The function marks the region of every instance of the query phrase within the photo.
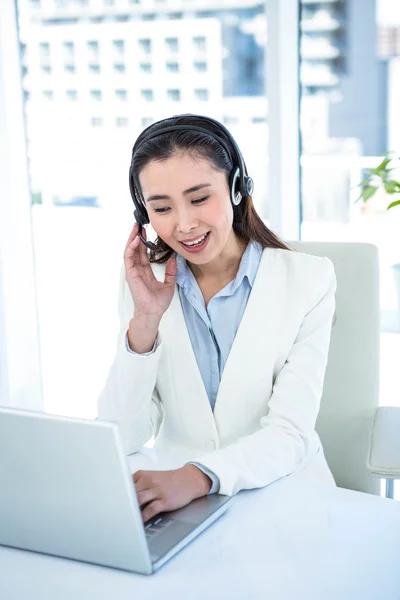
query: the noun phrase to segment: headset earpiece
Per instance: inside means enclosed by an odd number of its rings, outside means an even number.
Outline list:
[[[242,195],[239,188],[240,186],[240,170],[238,166],[237,168],[232,171],[230,178],[230,193],[231,201],[233,206],[238,206],[242,199]]]

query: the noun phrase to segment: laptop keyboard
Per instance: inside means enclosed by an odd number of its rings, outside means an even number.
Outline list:
[[[173,519],[166,516],[161,516],[159,515],[146,523],[145,528],[145,533],[147,541],[149,541],[155,538],[173,523]]]

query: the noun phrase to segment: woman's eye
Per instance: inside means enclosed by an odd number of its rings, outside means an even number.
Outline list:
[[[154,209],[154,212],[159,213],[164,213],[168,211],[170,209],[167,207],[163,208],[158,208]]]
[[[207,200],[210,197],[206,196],[208,197],[199,198],[201,199],[192,200],[192,203],[195,204],[199,204]]]

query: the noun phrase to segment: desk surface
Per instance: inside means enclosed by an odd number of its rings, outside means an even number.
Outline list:
[[[112,600],[152,600],[156,598],[200,600],[226,599],[233,600],[340,600],[400,600],[400,502],[333,487],[317,485],[315,476],[306,469],[264,488],[240,493],[234,498],[227,513],[151,577],[142,576],[116,570],[38,554],[0,547],[0,600],[88,600],[92,598]],[[131,458],[132,470],[175,466],[174,461],[156,462],[155,453],[147,451]]]

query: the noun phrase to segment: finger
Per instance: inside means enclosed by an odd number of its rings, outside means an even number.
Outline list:
[[[140,255],[140,261],[141,265],[145,266],[149,266],[150,265],[148,249],[146,245],[142,242],[140,245],[139,249]],[[145,229],[143,227],[142,231],[142,235],[145,240],[147,240],[147,237]]]
[[[131,242],[135,239],[138,234],[138,225],[136,222],[133,226],[127,241],[126,244],[125,249],[127,249]]]
[[[163,502],[160,500],[155,500],[147,505],[142,511],[142,518],[143,522],[145,522],[162,512],[163,512]]]
[[[147,490],[152,489],[156,486],[155,485],[150,473],[145,471],[138,471],[132,476],[136,492],[137,493]]]
[[[176,258],[177,257],[173,256],[168,259],[166,266],[164,282],[171,285],[174,285],[176,280],[177,265]]]
[[[159,499],[159,497],[155,488],[150,488],[152,489],[145,490],[137,493],[137,497],[140,508],[146,505],[152,501]]]
[[[129,245],[125,250],[123,258],[126,266],[130,267],[136,264],[140,263],[140,258],[138,250],[140,243],[140,238],[137,236]]]

